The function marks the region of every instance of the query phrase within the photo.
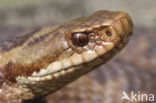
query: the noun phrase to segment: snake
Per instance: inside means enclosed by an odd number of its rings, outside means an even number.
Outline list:
[[[133,23],[131,17],[127,13],[119,11],[110,11],[102,10],[87,16],[81,17],[59,25],[50,26],[41,28],[31,32],[25,35],[17,37],[11,40],[0,44],[0,103],[26,103],[46,96],[57,91],[64,87],[68,84],[74,81],[80,77],[92,71],[101,65],[104,64],[121,51],[125,46],[128,42],[133,32]],[[87,86],[87,88],[93,89],[88,85],[96,85],[95,91],[99,91],[96,95],[100,95],[100,89],[106,89],[106,87],[99,86],[98,82],[91,82],[91,78],[83,77],[76,83],[70,89],[72,90],[72,88]],[[114,86],[120,86],[120,84],[125,83],[124,79],[120,78],[116,78],[116,82],[121,82]],[[110,86],[114,84],[113,82],[107,82],[104,84],[108,84]],[[104,74],[109,76],[109,71]],[[69,88],[62,90],[67,92]],[[83,85],[78,85],[80,81]],[[55,95],[52,97],[56,100]],[[107,103],[111,103],[107,99]],[[115,70],[119,73],[120,71]],[[96,102],[99,103],[104,103],[102,102]],[[60,95],[64,93],[61,92]],[[70,102],[67,103],[72,103],[72,101]],[[111,102],[116,103],[118,102]],[[78,90],[73,90],[74,91]]]

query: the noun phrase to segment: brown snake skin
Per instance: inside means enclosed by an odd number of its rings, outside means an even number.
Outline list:
[[[92,78],[85,76],[81,78],[77,81],[73,83],[53,94],[48,97],[47,98],[48,103],[121,103],[121,101],[122,91],[126,91],[128,94],[130,91],[139,92],[137,91],[148,93],[153,93],[154,95],[155,85],[154,79],[153,82],[150,80],[155,77],[155,70],[153,69],[148,70],[146,67],[149,66],[148,68],[154,68],[153,64],[150,63],[152,63],[154,59],[153,54],[152,57],[148,55],[151,61],[143,61],[147,64],[141,64],[142,62],[141,54],[136,52],[135,51],[130,49],[130,50],[126,49],[127,51],[122,52],[122,56],[120,56],[111,61],[106,65],[99,68],[104,68],[102,69],[95,70],[95,72],[88,75]],[[5,76],[7,77],[5,73],[2,68],[2,70],[0,76],[3,79],[0,79],[3,84],[2,83],[2,88],[0,92],[0,100],[2,103],[9,102],[21,102],[21,100],[24,96],[24,99],[29,99],[34,98],[30,92],[29,94],[30,91],[26,89],[27,93],[26,93],[22,91],[18,91],[23,89],[23,86],[14,85],[15,81],[11,79],[7,78],[8,79],[3,80]],[[21,38],[16,39],[13,44],[12,43],[9,47],[8,43],[1,45],[1,51],[4,52],[16,47],[21,46],[22,42],[26,40],[32,36],[35,32],[34,33],[30,33],[27,35]],[[38,39],[33,38],[35,42],[30,42],[27,44],[31,45],[35,45],[34,43],[42,41],[42,37],[44,41],[44,36],[41,36],[41,40],[36,40]],[[135,59],[134,59],[129,55],[129,51],[133,51],[130,53],[135,54]],[[145,51],[144,48],[144,44],[142,47],[136,49],[140,50]],[[145,82],[143,85],[142,81],[150,82],[148,83],[145,86]],[[20,96],[14,91],[19,92]],[[10,93],[14,96],[9,97]],[[28,74],[25,74],[25,76],[29,76],[29,72]],[[123,101],[124,103],[128,103],[128,101]],[[131,62],[127,64],[130,60]],[[147,41],[145,41],[145,45]],[[140,46],[139,41],[138,44]],[[7,98],[6,96],[7,94],[8,96]],[[144,41],[144,38],[140,38],[143,39]],[[154,84],[149,83],[151,82]],[[103,11],[106,12],[108,11]],[[5,46],[7,45],[8,47]],[[131,48],[133,47],[128,47]],[[127,65],[130,64],[132,65]]]
[[[147,101],[140,101],[135,102],[129,101],[121,101],[122,91],[127,91],[125,92],[130,93],[132,91],[138,92],[138,91],[142,92],[156,95],[156,49],[152,47],[156,45],[155,37],[156,39],[156,30],[149,29],[143,28],[136,28],[134,31],[134,36],[133,36],[131,41],[130,42],[123,51],[109,62],[93,72],[89,73],[89,77],[85,76],[67,86],[53,94],[47,97],[48,103],[102,103],[155,103],[155,101],[151,102]]]

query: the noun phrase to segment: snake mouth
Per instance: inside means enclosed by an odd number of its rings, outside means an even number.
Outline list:
[[[80,69],[79,67],[83,65],[85,65],[92,62],[93,61],[97,58],[103,55],[109,51],[114,47],[114,44],[111,42],[103,42],[103,45],[99,45],[95,46],[92,50],[88,50],[83,52],[79,54],[80,53],[75,53],[71,56],[68,58],[64,58],[63,60],[54,62],[48,65],[49,66],[45,69],[41,69],[39,73],[34,72],[31,77],[28,77],[29,80],[36,81],[36,82],[49,80],[56,79],[67,74],[71,73]]]

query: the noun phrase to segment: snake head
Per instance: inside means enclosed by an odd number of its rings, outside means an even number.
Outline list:
[[[33,55],[31,60],[35,61],[39,60],[42,61],[37,64],[40,69],[36,71],[31,68],[32,72],[28,75],[17,76],[16,81],[20,84],[24,84],[28,86],[33,92],[36,97],[46,95],[59,89],[74,80],[87,73],[91,71],[102,64],[103,64],[113,57],[116,54],[126,45],[133,31],[133,24],[131,19],[127,14],[123,12],[105,11],[100,11],[88,16],[82,17],[63,24],[56,27],[50,34],[49,38],[44,40],[37,46],[25,47],[29,50],[24,50],[28,53]],[[47,32],[50,28],[42,30]],[[33,56],[35,53],[39,55],[41,56]],[[42,55],[44,49],[44,54]],[[36,52],[32,53],[31,52]]]

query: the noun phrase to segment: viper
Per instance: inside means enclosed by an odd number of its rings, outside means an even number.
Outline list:
[[[133,31],[133,23],[129,15],[126,13],[118,11],[108,11],[102,10],[88,16],[81,17],[70,21],[65,23],[61,25],[57,25],[46,27],[41,28],[34,31],[23,36],[18,37],[10,41],[5,42],[0,44],[0,103],[19,103],[23,102],[27,100],[31,100],[43,97],[56,91],[80,77],[91,71],[95,69],[99,66],[105,63],[122,50],[128,42],[131,35]]]

